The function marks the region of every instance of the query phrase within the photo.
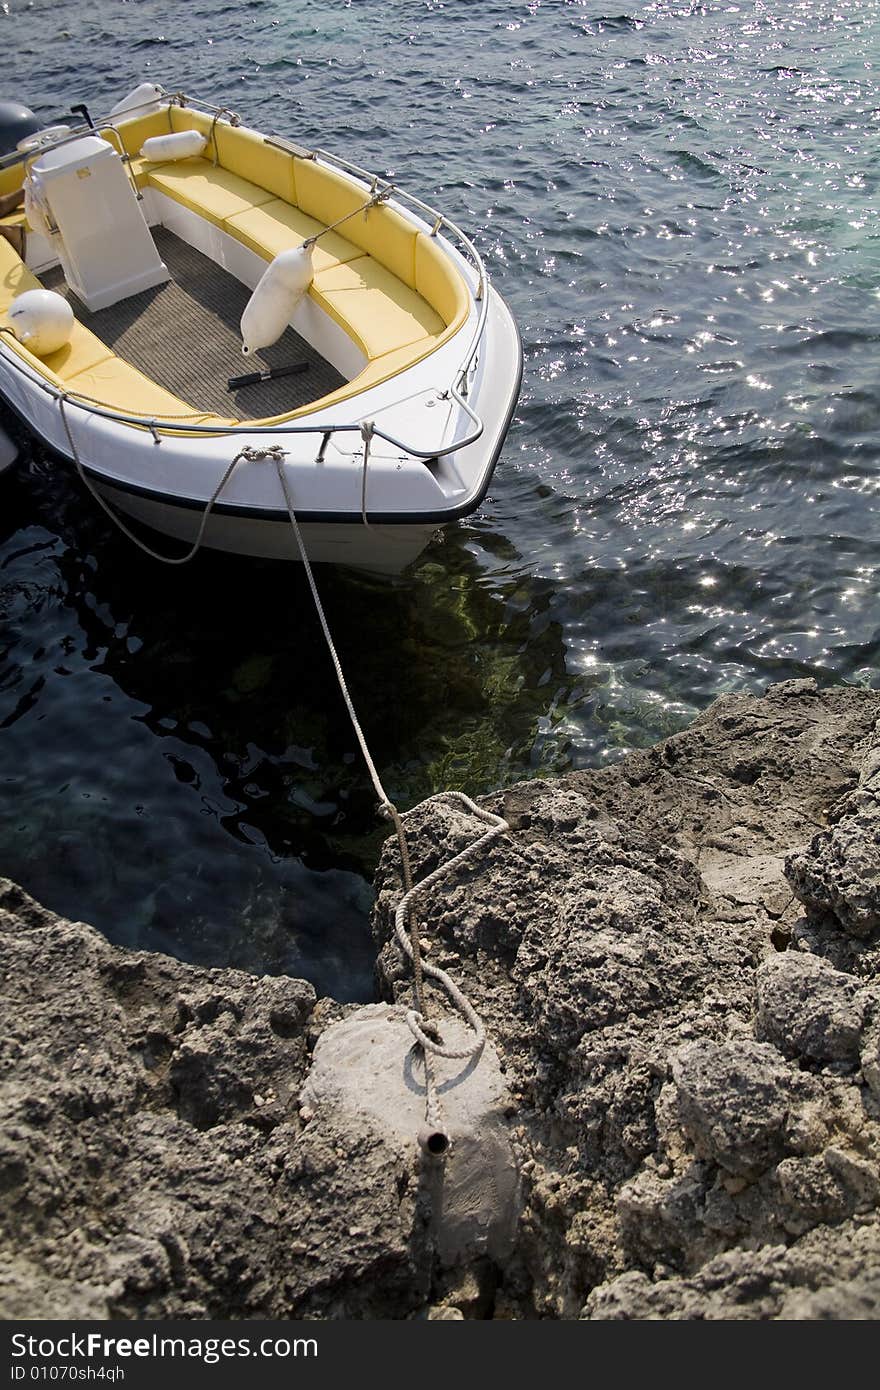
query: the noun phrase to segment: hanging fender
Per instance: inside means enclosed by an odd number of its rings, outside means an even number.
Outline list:
[[[50,224],[50,211],[38,176],[31,169],[27,175],[24,185],[24,211],[28,224],[32,231],[50,241],[53,234],[53,230]]]
[[[302,246],[281,253],[270,262],[253,292],[241,316],[242,354],[246,356],[259,349],[273,344],[282,336],[300,301],[308,291],[314,276],[310,248]]]
[[[143,81],[111,108],[110,115],[111,120],[126,119],[155,113],[163,109],[163,97],[167,101],[162,88],[151,82]]]

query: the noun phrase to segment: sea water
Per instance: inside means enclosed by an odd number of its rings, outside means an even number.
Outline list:
[[[477,514],[448,531],[400,581],[322,570],[319,582],[361,719],[389,792],[403,808],[446,786],[478,794],[529,776],[601,764],[682,728],[720,692],[753,691],[790,676],[880,685],[880,388],[878,384],[880,0],[752,0],[718,4],[468,0],[253,0],[239,4],[98,0],[88,6],[9,0],[0,14],[7,56],[4,96],[26,101],[49,125],[83,99],[97,115],[144,78],[235,108],[248,123],[341,153],[441,207],[471,234],[521,327],[526,361],[522,396],[489,496]],[[157,567],[120,536],[65,470],[35,447],[0,485],[0,869],[60,913],[91,921],[115,941],[205,963],[305,975],[341,999],[371,995],[370,880],[384,834],[298,568],[205,554],[184,570]]]

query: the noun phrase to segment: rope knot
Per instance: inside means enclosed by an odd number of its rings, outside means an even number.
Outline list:
[[[360,432],[364,446],[361,491],[361,515],[364,526],[368,528],[370,524],[367,512],[367,476],[372,442],[376,431],[375,420],[362,420],[360,424]]]
[[[438,1026],[433,1022],[424,1018],[421,1014],[416,1014],[422,1032],[429,1040],[438,1045],[442,1046],[443,1042],[443,1038]]]
[[[257,462],[269,459],[280,462],[287,457],[287,453],[279,443],[260,448],[245,445],[240,451],[236,458],[251,462]]]

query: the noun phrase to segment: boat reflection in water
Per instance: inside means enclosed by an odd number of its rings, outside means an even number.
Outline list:
[[[371,997],[373,952],[368,927],[371,876],[386,830],[355,744],[300,567],[206,554],[173,572],[138,554],[58,471],[40,460],[7,481],[8,502],[0,544],[3,605],[11,637],[0,710],[8,792],[0,818],[4,870],[58,912],[91,921],[118,942],[167,952],[194,962],[302,975],[338,999]],[[403,578],[392,581],[325,568],[320,575],[322,595],[358,710],[386,786],[403,809],[439,788],[456,787],[475,793],[566,762],[547,729],[572,695],[559,627],[551,618],[552,585],[518,572],[516,553],[494,527],[478,524],[455,529]],[[486,571],[490,547],[496,574]]]

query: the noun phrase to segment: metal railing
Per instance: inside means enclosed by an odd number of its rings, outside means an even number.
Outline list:
[[[0,172],[19,164],[24,165],[24,177],[29,174],[29,164],[51,150],[56,150],[90,135],[102,137],[109,135],[113,136],[118,145],[118,152],[125,165],[136,196],[140,199],[141,195],[137,187],[129,166],[129,156],[125,148],[122,136],[115,124],[109,118],[93,128],[84,123],[73,127],[67,133],[34,145],[24,150],[16,150],[0,157]],[[41,132],[35,132],[33,137],[35,141]]]
[[[372,433],[406,454],[425,461],[445,457],[477,442],[485,429],[482,421],[467,402],[469,376],[485,331],[488,312],[488,278],[484,264],[473,242],[451,219],[422,200],[333,153],[319,149],[312,152],[319,159],[364,182],[374,192],[384,187],[395,194],[393,201],[406,203],[433,221],[428,233],[435,237],[442,227],[452,235],[466,251],[465,260],[478,281],[474,298],[479,307],[477,321],[463,361],[454,374],[447,394],[467,416],[473,431],[440,449],[423,450],[397,438],[374,423]],[[104,419],[148,430],[158,445],[163,435],[182,436],[237,437],[243,435],[323,435],[322,454],[332,434],[361,432],[361,422],[296,424],[292,422],[267,425],[256,422],[222,426],[189,422],[183,417],[176,423],[172,417],[151,417],[124,412],[58,387],[41,376],[29,376],[26,363],[13,354],[6,354],[7,361],[47,394]],[[128,120],[140,110],[152,108],[156,101],[167,101],[169,105],[188,106],[213,114],[217,122],[225,115],[238,125],[238,114],[182,92],[170,93],[161,88],[161,95],[117,115],[116,120]],[[92,132],[85,125],[32,151],[17,151],[0,159],[0,169],[13,166],[49,149],[58,148]],[[122,139],[110,118],[95,121],[97,130],[113,130],[122,145]]]

